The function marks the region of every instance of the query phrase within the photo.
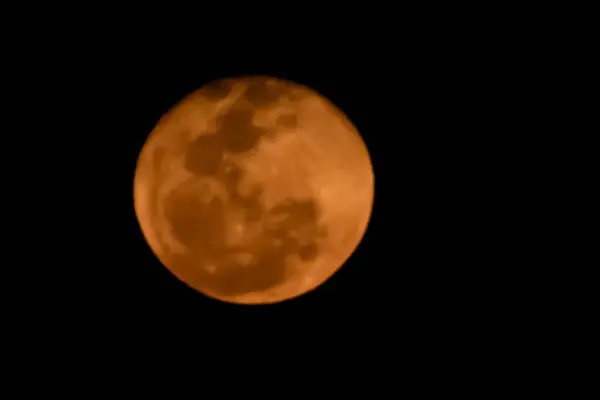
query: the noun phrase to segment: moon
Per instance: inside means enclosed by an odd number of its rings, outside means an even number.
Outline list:
[[[356,128],[334,104],[310,88],[287,80],[265,76],[247,76],[213,81],[185,97],[160,119],[142,147],[137,161],[133,186],[135,211],[142,232],[151,250],[166,268],[183,283],[208,297],[230,303],[247,304],[264,304],[275,303],[300,296],[316,288],[328,279],[347,261],[364,236],[371,215],[374,193],[374,174],[368,150]]]

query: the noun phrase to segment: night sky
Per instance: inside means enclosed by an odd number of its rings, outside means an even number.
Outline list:
[[[115,9],[104,3],[95,7],[28,6],[27,13],[7,9],[2,64],[3,124],[3,248],[0,319],[3,339],[4,383],[18,385],[14,391],[77,392],[77,397],[129,395],[123,387],[152,390],[152,397],[177,398],[173,393],[159,394],[155,387],[176,370],[178,380],[171,391],[185,385],[182,367],[194,373],[195,396],[210,397],[205,383],[220,383],[218,396],[231,398],[230,388],[252,395],[238,375],[250,375],[259,395],[274,393],[275,371],[291,380],[276,396],[294,396],[297,388],[312,389],[325,381],[336,386],[335,397],[385,395],[436,399],[458,393],[512,391],[527,383],[534,391],[569,380],[554,378],[563,354],[573,354],[571,336],[593,330],[577,329],[594,314],[579,317],[593,291],[580,290],[587,277],[563,255],[573,251],[560,243],[558,212],[571,213],[561,199],[577,198],[577,191],[567,193],[559,180],[571,181],[570,160],[585,145],[559,147],[581,133],[573,130],[578,120],[559,107],[580,99],[561,96],[561,89],[582,87],[568,67],[578,68],[579,38],[569,34],[571,14],[550,5],[526,6],[418,2],[340,4],[327,14],[325,4],[283,3],[261,11],[256,3],[197,3],[197,9],[163,2]],[[330,100],[353,122],[368,147],[374,169],[374,202],[371,220],[359,248],[334,276],[313,292],[280,304],[261,306],[232,305],[205,297],[176,279],[158,260],[145,241],[134,211],[133,186],[137,155],[158,120],[183,97],[214,79],[244,75],[270,75],[304,84]],[[575,35],[595,25],[579,23]],[[245,5],[260,12],[252,16],[240,7]],[[211,5],[224,5],[224,12],[212,12]]]
[[[497,280],[506,280],[498,266],[503,254],[491,249],[495,242],[485,233],[501,211],[489,205],[494,190],[486,183],[493,179],[482,166],[492,151],[488,139],[481,136],[485,126],[479,117],[484,109],[472,87],[466,85],[461,69],[442,65],[461,58],[450,52],[410,49],[400,52],[359,51],[346,47],[336,51],[301,49],[276,57],[231,55],[224,60],[171,50],[159,51],[150,45],[141,50],[123,52],[103,63],[101,68],[80,77],[81,95],[73,97],[70,104],[76,109],[77,135],[63,141],[78,164],[65,163],[62,177],[67,177],[73,195],[61,205],[69,215],[77,215],[75,227],[69,231],[70,249],[58,289],[52,292],[64,314],[101,322],[107,328],[167,330],[200,332],[211,321],[224,320],[226,324],[288,324],[286,329],[322,329],[336,325],[382,331],[393,325],[410,326],[428,335],[437,329],[477,320],[501,304]],[[242,75],[271,75],[307,85],[332,101],[355,125],[369,149],[375,176],[375,191],[372,217],[364,237],[355,253],[335,275],[315,291],[284,303],[265,306],[244,306],[227,304],[205,297],[178,281],[156,258],[145,241],[133,209],[133,179],[138,153],[160,117],[187,94],[218,78]],[[66,257],[53,250],[59,262]]]

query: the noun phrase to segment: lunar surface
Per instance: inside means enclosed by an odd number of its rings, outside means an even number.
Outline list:
[[[332,103],[309,88],[287,81],[266,77],[243,77],[215,81],[190,94],[163,116],[149,136],[139,155],[134,180],[134,204],[141,229],[151,249],[162,263],[181,281],[204,295],[227,302],[249,304],[274,303],[301,295],[319,286],[336,272],[355,250],[364,235],[371,213],[374,189],[374,177],[368,151],[355,127]]]

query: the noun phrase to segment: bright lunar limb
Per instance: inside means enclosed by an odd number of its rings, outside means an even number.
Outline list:
[[[134,181],[134,204],[141,229],[150,247],[163,264],[179,279],[192,288],[210,297],[228,302],[249,304],[274,303],[301,295],[317,287],[334,274],[355,250],[364,235],[371,213],[374,190],[374,176],[368,151],[357,130],[338,108],[326,99],[307,87],[280,79],[258,76],[223,79],[212,82],[186,97],[163,116],[149,136],[139,155]]]

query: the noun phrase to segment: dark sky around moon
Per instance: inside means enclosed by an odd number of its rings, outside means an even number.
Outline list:
[[[500,186],[484,192],[480,185],[497,183],[480,164],[499,145],[521,147],[519,136],[527,133],[517,124],[505,128],[493,128],[514,109],[509,98],[496,109],[504,115],[489,115],[494,106],[484,100],[482,93],[503,93],[495,82],[509,82],[504,72],[477,75],[476,91],[470,92],[465,82],[482,66],[479,49],[473,49],[473,63],[463,63],[455,57],[441,58],[426,45],[418,55],[378,52],[379,58],[361,55],[357,51],[337,52],[336,60],[323,60],[319,54],[302,63],[296,50],[286,65],[278,64],[280,56],[270,45],[260,45],[275,55],[267,61],[259,57],[247,56],[262,65],[249,67],[234,51],[228,61],[209,62],[198,52],[188,58],[179,54],[190,53],[188,48],[168,52],[169,56],[156,57],[157,45],[133,63],[130,48],[113,58],[110,73],[98,74],[95,64],[89,75],[72,74],[82,95],[60,102],[55,115],[62,119],[67,108],[77,130],[73,135],[43,135],[53,142],[62,138],[66,166],[57,176],[71,180],[73,203],[57,192],[52,195],[68,216],[74,214],[81,224],[63,236],[78,236],[78,232],[86,232],[76,246],[68,250],[78,262],[64,280],[93,296],[92,302],[117,313],[153,316],[162,309],[165,316],[179,311],[184,319],[213,310],[216,304],[186,289],[165,269],[148,248],[131,205],[131,181],[137,155],[155,123],[178,99],[216,77],[255,73],[279,75],[304,83],[328,97],[348,115],[368,144],[377,176],[373,218],[359,249],[335,277],[318,290],[286,304],[285,310],[334,310],[333,315],[377,312],[382,309],[402,310],[423,309],[423,302],[430,302],[429,312],[476,287],[484,290],[499,277],[520,276],[505,265],[489,279],[479,280],[497,251],[478,256],[473,252],[485,238],[476,227],[463,239],[469,213],[476,206],[479,225],[503,210],[502,206],[485,209],[482,204],[505,193]],[[46,253],[62,260],[62,247],[53,248]],[[50,91],[43,94],[45,104],[56,103]],[[496,164],[504,169],[513,161],[505,157]],[[70,153],[78,152],[77,165],[67,160]],[[521,198],[505,195],[508,203],[518,204]],[[461,68],[462,75],[448,68],[449,63]],[[61,93],[61,79],[51,79],[57,83],[56,93]],[[61,225],[61,211],[50,211],[58,216],[57,226]],[[453,267],[466,262],[474,267]],[[39,237],[39,227],[30,233]],[[419,56],[433,53],[430,60]],[[513,269],[522,266],[515,259]],[[90,258],[101,260],[87,265]],[[61,124],[45,126],[53,130]],[[155,153],[157,165],[162,155]],[[467,284],[478,278],[477,285]],[[495,55],[488,64],[498,61]],[[206,322],[198,318],[198,326]]]
[[[264,337],[276,341],[283,327],[304,328],[324,347],[336,342],[357,343],[386,352],[407,336],[420,337],[416,352],[438,347],[465,348],[449,338],[452,330],[471,346],[474,338],[506,349],[506,340],[542,313],[553,297],[535,295],[547,273],[563,276],[550,265],[532,266],[537,258],[512,254],[513,247],[524,250],[536,235],[535,220],[523,215],[540,208],[528,196],[546,167],[534,161],[542,145],[566,135],[540,131],[535,111],[537,94],[550,93],[554,87],[534,61],[537,43],[495,28],[494,18],[481,18],[479,26],[461,25],[443,13],[424,12],[408,25],[386,21],[369,34],[365,23],[333,30],[327,35],[294,26],[283,27],[279,32],[294,31],[302,37],[298,43],[275,44],[273,24],[268,24],[268,35],[255,35],[247,29],[243,45],[200,37],[194,27],[188,36],[181,33],[180,24],[151,30],[157,21],[146,18],[146,25],[134,30],[129,22],[121,35],[95,35],[92,41],[42,39],[53,50],[51,59],[7,57],[14,70],[7,107],[24,111],[13,136],[22,136],[29,146],[4,146],[14,170],[21,168],[20,151],[36,149],[38,154],[24,156],[36,166],[25,173],[5,169],[9,183],[5,197],[26,205],[29,211],[18,216],[24,229],[12,233],[8,253],[18,244],[19,267],[5,266],[4,289],[8,297],[6,311],[18,317],[17,332],[26,320],[36,324],[26,332],[65,331],[65,343],[75,336],[89,336],[89,343],[105,343],[100,352],[111,347],[128,351],[137,343],[149,357],[161,345],[172,352],[174,343],[201,350],[226,344],[205,336],[209,331],[223,332],[214,321],[231,321],[253,328],[267,322]],[[258,73],[286,77],[319,90],[350,117],[367,143],[377,175],[374,212],[361,247],[335,277],[307,296],[273,307],[252,309],[230,306],[198,295],[175,279],[151,253],[137,221],[132,201],[131,184],[136,157],[156,121],[181,97],[216,77]],[[23,271],[23,279],[11,279],[9,271]],[[294,319],[294,324],[280,323],[286,315]],[[562,285],[549,285],[558,297]],[[167,339],[163,333],[176,333],[177,341]],[[40,121],[40,129],[29,129],[32,121]],[[167,31],[177,32],[173,40],[164,36]],[[181,339],[184,332],[191,332],[192,340]],[[155,153],[156,165],[165,156]],[[233,331],[231,344],[240,339]]]
[[[267,291],[286,280],[286,256],[295,255],[305,261],[315,260],[321,251],[317,240],[327,235],[327,228],[319,224],[319,206],[315,199],[287,200],[268,210],[261,205],[261,194],[265,189],[257,182],[250,194],[242,194],[239,187],[245,173],[244,168],[225,156],[229,154],[239,154],[254,149],[263,140],[273,139],[284,128],[288,130],[297,126],[297,116],[291,112],[280,116],[272,128],[257,127],[252,121],[255,110],[275,104],[282,99],[290,97],[291,91],[289,84],[279,81],[269,84],[265,79],[255,78],[248,83],[247,91],[225,112],[217,116],[215,131],[204,132],[188,145],[185,154],[184,168],[198,177],[218,180],[227,191],[230,199],[227,203],[216,197],[205,204],[191,193],[175,189],[167,197],[164,204],[166,217],[174,235],[189,250],[187,255],[171,255],[171,262],[192,284],[205,289],[218,296],[235,296],[257,291]],[[226,245],[225,238],[227,208],[242,208],[246,222],[252,222],[264,217],[276,221],[249,245],[233,248]],[[227,96],[233,87],[233,81],[221,80],[202,88],[198,95],[217,101]],[[248,264],[241,265],[232,255],[250,252],[255,258]],[[300,241],[292,235],[300,229],[307,234],[308,240]],[[215,265],[217,273],[210,273],[198,263]]]

